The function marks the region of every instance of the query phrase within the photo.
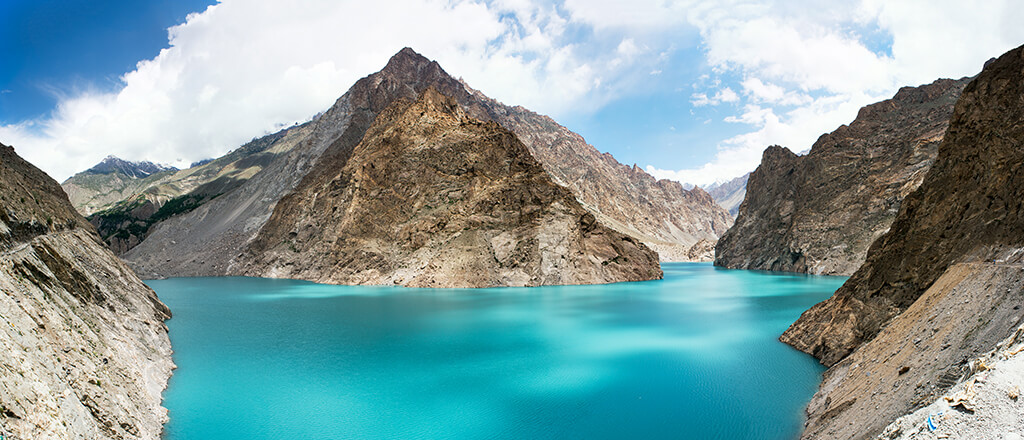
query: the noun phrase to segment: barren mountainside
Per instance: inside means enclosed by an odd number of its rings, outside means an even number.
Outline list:
[[[646,280],[662,277],[656,254],[634,239],[603,226],[575,200],[570,191],[554,183],[516,136],[492,121],[486,123],[467,116],[455,100],[429,87],[416,102],[399,99],[385,109],[350,153],[329,155],[336,163],[320,162],[292,193],[283,198],[246,253],[240,275],[285,277],[344,284],[399,284],[416,287],[470,287],[583,284]]]
[[[170,312],[137,276],[101,244],[92,226],[75,211],[59,185],[42,172],[16,155],[12,147],[0,146],[0,238],[0,353],[0,431],[16,439],[158,439],[168,415],[160,405],[162,392],[172,371],[171,350],[164,321]]]
[[[744,175],[723,183],[711,185],[707,187],[707,191],[717,203],[725,209],[734,217],[738,214],[739,207],[745,198],[747,182],[751,173],[746,173]]]
[[[198,162],[186,170],[166,169],[148,175],[144,173],[126,174],[125,167],[134,163],[109,158],[92,169],[73,176],[62,184],[76,209],[94,225],[109,248],[120,256],[147,238],[152,226],[170,217],[183,214],[239,186],[274,160],[287,152],[309,133],[307,125],[296,126],[256,139],[217,159]]]
[[[718,241],[715,265],[732,268],[784,271],[831,275],[850,275],[860,266],[871,243],[888,229],[900,207],[901,201],[921,183],[935,157],[956,101],[967,82],[967,78],[959,80],[942,79],[927,85],[903,88],[891,99],[864,107],[853,122],[819,138],[806,156],[799,156],[782,147],[772,146],[765,150],[760,166],[748,178],[745,200],[740,205],[735,225]]]
[[[731,217],[702,190],[685,191],[678,183],[656,180],[637,168],[623,165],[585,143],[580,136],[557,124],[549,118],[518,107],[505,106],[483,95],[450,76],[437,64],[406,48],[391,58],[384,69],[358,81],[325,113],[310,123],[311,132],[289,152],[277,158],[237,189],[226,193],[190,212],[157,223],[144,242],[122,256],[144,276],[175,276],[224,275],[231,268],[245,263],[240,252],[256,235],[270,216],[277,201],[293,190],[308,173],[330,172],[315,165],[319,162],[340,164],[357,144],[378,114],[398,99],[414,100],[430,86],[455,99],[469,116],[484,121],[493,121],[516,134],[555,182],[568,188],[584,208],[609,227],[634,237],[656,249],[666,251],[661,257],[685,255],[691,246],[702,238],[714,241],[731,223]]]
[[[821,359],[830,369],[808,410],[810,417],[804,438],[866,438],[877,434],[896,417],[933,401],[964,375],[973,372],[967,362],[990,350],[1024,322],[1020,308],[1024,299],[1024,173],[1020,172],[1024,157],[1024,46],[1011,51],[989,64],[963,91],[931,169],[918,189],[906,197],[890,230],[871,246],[865,262],[831,298],[810,308],[784,334],[781,340]]]

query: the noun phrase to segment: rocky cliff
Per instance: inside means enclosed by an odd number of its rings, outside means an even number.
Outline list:
[[[164,321],[171,313],[127,266],[102,245],[91,225],[75,211],[58,184],[42,172],[17,156],[12,148],[0,145],[0,236],[0,352],[5,353],[0,359],[0,432],[10,439],[158,439],[168,415],[160,405],[162,392],[172,371],[171,350]]]
[[[918,189],[906,197],[890,230],[871,246],[864,264],[831,298],[809,309],[781,336],[783,341],[820,358],[824,364],[831,366],[810,406],[805,438],[866,438],[877,434],[896,417],[931,402],[972,370],[968,361],[988,351],[1023,323],[1021,307],[1024,300],[1024,173],[1019,172],[1024,159],[1024,47],[1018,48],[990,63],[962,92],[933,166]]]
[[[853,122],[819,138],[806,156],[799,156],[782,147],[772,146],[765,151],[760,166],[749,177],[745,199],[739,208],[735,224],[717,243],[715,265],[732,268],[801,272],[830,275],[851,275],[863,262],[868,248],[875,239],[888,230],[904,198],[919,185],[933,162],[955,104],[968,79],[954,80],[946,79],[918,87],[904,87],[891,99],[864,107]]]
[[[381,111],[400,99],[414,100],[430,86],[455,99],[470,118],[495,122],[516,134],[555,182],[568,188],[584,208],[609,227],[636,238],[668,256],[685,256],[690,247],[702,238],[713,240],[731,224],[731,218],[702,190],[685,191],[678,183],[656,180],[636,167],[627,167],[586,144],[580,136],[559,125],[549,118],[518,107],[506,106],[483,95],[450,76],[437,64],[406,48],[394,56],[382,70],[358,81],[325,113],[310,123],[310,133],[289,152],[277,158],[244,184],[191,212],[158,223],[144,242],[124,255],[125,259],[145,276],[224,275],[247,263],[240,252],[257,234],[269,218],[278,200],[291,192],[308,173],[320,173],[317,162],[342,163]]]
[[[415,102],[399,99],[383,111],[348,154],[332,154],[333,163],[322,160],[294,191],[281,200],[247,252],[241,275],[298,278],[321,282],[351,284],[398,284],[416,287],[473,287],[603,283],[661,278],[657,255],[633,238],[605,227],[580,205],[568,190],[555,184],[518,138],[500,125],[470,118],[456,101],[429,87]]]

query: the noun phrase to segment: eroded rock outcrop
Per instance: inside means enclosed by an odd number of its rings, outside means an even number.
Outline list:
[[[457,101],[429,87],[416,101],[397,100],[378,116],[359,144],[348,153],[331,155],[332,161],[319,160],[316,172],[307,176],[292,193],[278,203],[273,214],[243,258],[247,263],[239,274],[254,276],[285,277],[344,284],[399,284],[416,287],[469,287],[586,284],[661,278],[657,255],[633,238],[604,226],[579,204],[570,191],[556,184],[515,135],[494,122],[484,122],[467,116]]]
[[[0,431],[15,439],[158,439],[167,416],[160,404],[162,393],[172,369],[170,345],[164,321],[171,313],[125,264],[102,245],[91,225],[75,211],[57,182],[16,155],[12,147],[0,146],[0,242],[0,353]]]
[[[781,336],[783,341],[820,358],[830,368],[810,406],[805,438],[864,438],[876,435],[894,418],[933,401],[968,371],[967,361],[986,352],[1022,324],[1021,305],[1024,299],[1024,173],[1020,172],[1024,156],[1024,47],[1012,50],[990,64],[963,90],[935,161],[920,187],[905,199],[890,230],[872,245],[864,265],[829,299],[809,309]]]
[[[715,265],[732,268],[800,272],[830,275],[850,275],[862,264],[870,244],[890,227],[904,197],[919,186],[933,161],[958,97],[969,80],[942,80],[918,87],[904,87],[891,99],[864,107],[853,122],[819,138],[806,156],[799,156],[782,147],[773,146],[765,150],[761,164],[749,177],[745,199],[740,206],[735,224],[717,243]]]

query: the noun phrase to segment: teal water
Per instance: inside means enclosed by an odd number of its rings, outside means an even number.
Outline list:
[[[715,269],[709,264],[664,264],[665,280],[597,286],[443,290],[319,285],[301,281],[242,278],[181,278],[148,282],[175,314],[168,323],[177,367],[164,397],[171,416],[164,435],[167,440],[220,439],[793,439],[800,431],[803,407],[815,390],[823,370],[815,360],[778,342],[776,337],[807,308],[831,295],[844,279]]]

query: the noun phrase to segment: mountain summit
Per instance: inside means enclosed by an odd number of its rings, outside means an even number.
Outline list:
[[[337,164],[321,160],[316,168],[325,171],[305,180],[290,194],[281,200],[246,254],[244,275],[299,278],[321,282],[352,284],[400,284],[416,287],[471,287],[582,284],[647,280],[661,277],[656,254],[632,238],[603,226],[575,200],[571,192],[555,183],[515,135],[494,122],[483,122],[468,116],[456,101],[430,86],[415,102],[399,98],[380,114],[348,156],[332,155]]]
[[[105,158],[99,163],[83,172],[81,174],[108,174],[119,173],[131,178],[143,178],[153,174],[165,171],[177,171],[175,167],[159,165],[149,161],[134,162],[121,159],[115,156],[111,155]]]

